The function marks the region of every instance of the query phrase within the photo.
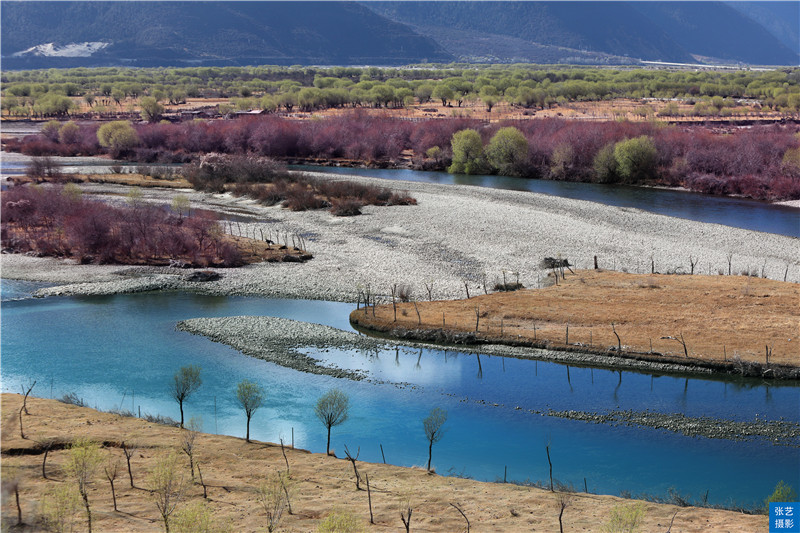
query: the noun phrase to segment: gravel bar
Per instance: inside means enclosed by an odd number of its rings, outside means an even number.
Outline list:
[[[201,318],[185,320],[178,323],[176,329],[198,335],[203,335],[211,340],[231,347],[247,355],[259,358],[278,365],[305,372],[355,380],[361,380],[367,377],[366,372],[346,370],[331,366],[324,366],[317,360],[304,354],[299,350],[309,347],[320,349],[373,349],[387,346],[387,343],[354,333],[341,330],[327,326],[274,317],[248,316],[217,318]]]
[[[168,204],[177,193],[188,196],[194,208],[212,209],[235,222],[227,227],[235,233],[271,235],[274,241],[301,234],[314,258],[306,263],[262,263],[234,269],[216,269],[224,277],[219,281],[204,283],[186,281],[184,270],[162,268],[128,269],[112,265],[78,265],[73,261],[5,254],[0,257],[3,278],[56,282],[63,286],[42,290],[38,295],[105,294],[154,290],[185,290],[217,295],[251,295],[355,302],[359,289],[369,284],[373,293],[387,302],[392,284],[407,284],[417,296],[427,295],[423,284],[432,283],[434,299],[456,299],[464,296],[464,280],[477,292],[482,277],[501,278],[503,270],[519,272],[522,285],[537,288],[546,274],[538,265],[543,256],[567,258],[579,268],[591,268],[596,254],[601,268],[649,273],[651,256],[659,273],[689,269],[689,256],[699,258],[698,272],[713,275],[728,268],[728,255],[732,255],[732,272],[763,270],[768,277],[782,280],[788,267],[787,281],[800,282],[800,239],[669,217],[632,209],[527,192],[352,177],[354,181],[370,183],[409,193],[419,201],[417,206],[364,207],[361,217],[335,217],[326,211],[293,212],[277,206],[268,207],[228,194],[207,194],[186,190],[143,189],[143,200]],[[124,185],[81,185],[86,193],[120,203],[128,190]],[[343,178],[321,174],[327,179]]]

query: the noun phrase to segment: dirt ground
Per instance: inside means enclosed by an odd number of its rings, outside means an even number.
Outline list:
[[[425,473],[424,469],[357,462],[360,474],[369,475],[374,523],[370,526],[367,490],[356,490],[353,469],[349,461],[287,448],[291,485],[291,514],[285,512],[278,531],[293,532],[316,531],[321,521],[335,509],[354,514],[364,531],[402,531],[400,503],[408,498],[412,508],[411,532],[466,532],[466,521],[450,503],[459,505],[469,520],[472,532],[558,531],[559,493],[507,484],[489,483]],[[45,492],[69,482],[61,469],[69,452],[61,448],[48,453],[45,480],[42,475],[43,454],[36,444],[54,438],[68,441],[82,436],[104,444],[101,453],[108,460],[120,463],[120,474],[115,483],[118,511],[113,510],[110,486],[101,469],[88,485],[94,531],[135,532],[163,531],[163,523],[148,489],[148,477],[156,459],[180,448],[183,430],[43,399],[28,398],[28,414],[21,415],[27,440],[20,437],[18,416],[23,398],[16,394],[2,394],[2,462],[4,487],[11,487],[17,479],[24,526],[16,527],[17,513],[13,492],[3,494],[3,531],[37,531],[38,504]],[[248,443],[239,438],[200,434],[196,442],[195,458],[200,464],[209,495],[205,501],[200,483],[191,484],[178,505],[178,509],[203,500],[219,523],[226,523],[232,532],[265,531],[265,513],[258,501],[255,489],[268,473],[287,470],[280,445],[257,442]],[[643,502],[645,513],[640,531],[681,533],[706,532],[752,533],[767,530],[767,518],[727,511]],[[611,496],[576,493],[568,495],[563,517],[564,532],[602,531],[614,511],[637,503]],[[131,461],[135,488],[131,488],[123,453],[119,446],[122,441],[140,444]],[[76,531],[86,531],[85,511],[82,505],[76,515]],[[190,480],[187,456],[182,455],[179,465]]]
[[[384,116],[396,116],[415,119],[455,117],[472,118],[493,122],[507,120],[524,120],[533,118],[560,117],[569,119],[602,121],[617,120],[643,121],[654,120],[688,123],[701,122],[717,122],[726,123],[731,120],[766,121],[779,120],[786,115],[766,109],[758,109],[750,105],[738,105],[731,108],[731,117],[718,117],[690,116],[695,106],[684,102],[653,99],[640,99],[619,98],[610,100],[560,103],[544,109],[527,109],[504,102],[497,103],[489,113],[481,101],[465,102],[458,106],[454,103],[444,106],[437,99],[400,108],[360,108],[363,112]],[[232,105],[234,99],[220,98],[188,98],[184,104],[164,105],[166,114],[203,109],[220,105]],[[300,119],[335,115],[352,112],[352,108],[346,107],[303,112],[296,108],[289,113],[279,112],[291,118]],[[120,105],[110,105],[107,112],[139,112],[138,100],[128,99]],[[80,98],[74,98],[76,113],[81,114],[95,112]],[[663,111],[672,102],[682,116],[676,117],[661,116],[659,112]]]
[[[660,354],[672,358],[691,358],[724,362],[736,359],[765,363],[767,349],[771,350],[770,363],[800,366],[800,288],[797,284],[747,276],[636,274],[597,270],[579,270],[549,287],[475,295],[474,288],[470,299],[447,301],[418,301],[419,318],[414,303],[398,303],[396,323],[392,304],[378,306],[374,319],[371,312],[354,311],[351,318],[363,326],[418,328],[434,329],[443,328],[466,332],[478,330],[479,334],[494,339],[547,341],[555,347],[570,345],[605,349],[622,345],[623,351]],[[506,277],[506,283],[515,283],[513,273]],[[541,284],[554,282],[551,276]]]

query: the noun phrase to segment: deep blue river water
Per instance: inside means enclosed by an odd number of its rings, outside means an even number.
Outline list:
[[[162,293],[102,297],[26,298],[38,284],[2,280],[2,390],[19,393],[20,383],[37,380],[33,395],[56,398],[72,391],[94,408],[119,408],[179,418],[178,404],[167,395],[173,374],[183,365],[200,364],[204,384],[186,403],[186,417],[201,417],[204,431],[244,436],[245,417],[234,401],[234,386],[244,378],[256,381],[268,391],[265,406],[256,412],[251,425],[253,439],[286,442],[316,452],[325,450],[325,429],[312,413],[316,398],[334,386],[342,389],[351,397],[351,419],[333,430],[332,446],[341,457],[345,444],[365,461],[381,462],[381,444],[388,462],[404,466],[425,465],[428,450],[421,421],[433,407],[444,407],[449,413],[444,439],[433,447],[433,464],[438,472],[491,480],[502,479],[506,466],[509,480],[545,480],[549,476],[545,447],[549,442],[555,478],[583,490],[584,477],[591,492],[665,495],[670,487],[699,499],[707,492],[710,503],[760,504],[780,480],[799,487],[800,455],[797,448],[775,445],[761,440],[741,442],[690,437],[649,428],[601,425],[533,414],[527,410],[568,409],[605,412],[622,408],[750,420],[758,418],[800,420],[800,386],[757,381],[690,378],[575,367],[483,355],[479,357],[451,350],[421,350],[410,347],[376,352],[329,351],[309,354],[342,367],[365,369],[373,380],[360,382],[302,373],[251,358],[207,339],[174,330],[178,320],[203,316],[270,315],[329,325],[349,331],[348,315],[353,306],[341,303]]]

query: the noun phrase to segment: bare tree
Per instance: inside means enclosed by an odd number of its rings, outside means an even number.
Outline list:
[[[562,520],[565,509],[571,505],[573,498],[571,494],[565,493],[559,493],[557,501],[557,505],[559,509],[559,514],[558,519],[559,521],[560,533],[564,533],[563,524],[563,520]]]
[[[432,301],[432,293],[434,286],[434,281],[432,280],[431,279],[430,283],[424,283],[426,290],[428,294],[429,301]]]
[[[360,454],[360,446],[354,458],[345,444],[344,448],[347,459],[351,462],[354,470],[356,489],[361,491],[360,484],[361,478],[357,467],[356,462]]]
[[[423,428],[429,443],[429,454],[427,466],[427,470],[431,472],[432,450],[433,444],[440,441],[444,434],[443,426],[447,419],[447,411],[436,406],[423,421]]]
[[[469,533],[470,529],[470,522],[462,508],[457,504],[450,501],[450,505],[458,511],[462,516],[465,520],[467,524],[467,533]]]
[[[181,450],[188,456],[190,463],[190,469],[193,483],[195,479],[194,459],[194,455],[196,443],[201,427],[200,422],[193,416],[189,421],[188,426],[183,433],[181,437]]]
[[[257,384],[244,378],[237,386],[236,393],[237,400],[239,404],[245,412],[246,418],[246,441],[250,443],[250,421],[255,411],[262,405],[265,398],[265,393],[262,387]]]
[[[150,474],[149,481],[151,496],[162,518],[166,532],[169,533],[170,529],[169,518],[182,498],[186,487],[183,476],[178,474],[178,455],[173,452],[167,456],[159,459]]]
[[[131,463],[131,459],[134,454],[139,447],[138,442],[134,440],[126,441],[122,441],[121,447],[125,456],[130,480],[130,484],[131,488],[134,488],[134,482],[132,472]]]
[[[202,383],[200,366],[194,365],[188,365],[180,368],[173,377],[174,381],[170,390],[171,395],[179,404],[181,417],[180,422],[180,427],[184,428],[184,415],[183,404],[190,395],[197,390]]]
[[[327,435],[326,454],[330,454],[330,442],[331,428],[343,423],[348,419],[349,413],[349,398],[347,394],[338,389],[332,389],[319,398],[315,407],[315,414],[325,426],[327,430]]]
[[[409,533],[410,529],[411,519],[413,511],[411,500],[410,496],[406,495],[407,496],[402,497],[400,503],[400,513],[401,519],[407,533]]]
[[[88,487],[102,461],[98,444],[84,439],[79,439],[72,444],[66,464],[64,466],[64,470],[67,477],[72,478],[76,483],[86,509],[87,517],[88,531],[91,533],[92,529],[92,518],[88,494]]]
[[[21,481],[20,476],[20,468],[16,465],[9,465],[7,460],[3,466],[2,485],[2,491],[5,499],[5,494],[13,493],[15,500],[17,512],[17,526],[21,526],[23,524],[22,519],[22,512],[19,495],[19,490]]]
[[[365,473],[365,479],[367,487],[368,497],[368,502],[370,514],[370,524],[374,524],[374,519],[372,506],[371,493],[371,489],[368,474]]]
[[[612,321],[612,330],[618,341],[618,352],[616,353],[621,353],[621,340],[615,328],[615,325]]]
[[[104,467],[104,473],[110,484],[112,495],[114,511],[118,511],[117,506],[117,502],[115,492],[114,482],[118,476],[119,467],[119,463],[111,457],[109,457],[108,461]]]
[[[27,400],[29,395],[36,384],[36,379],[27,383],[27,389],[25,385],[22,385],[23,401],[22,409],[27,416],[29,413],[27,409]]]

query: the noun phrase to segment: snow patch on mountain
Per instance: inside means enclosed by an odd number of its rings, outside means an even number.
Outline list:
[[[38,56],[41,57],[90,57],[95,53],[109,46],[112,43],[106,42],[84,42],[82,43],[71,43],[64,45],[57,45],[54,43],[48,43],[37,45],[22,51],[14,53],[12,57]]]

